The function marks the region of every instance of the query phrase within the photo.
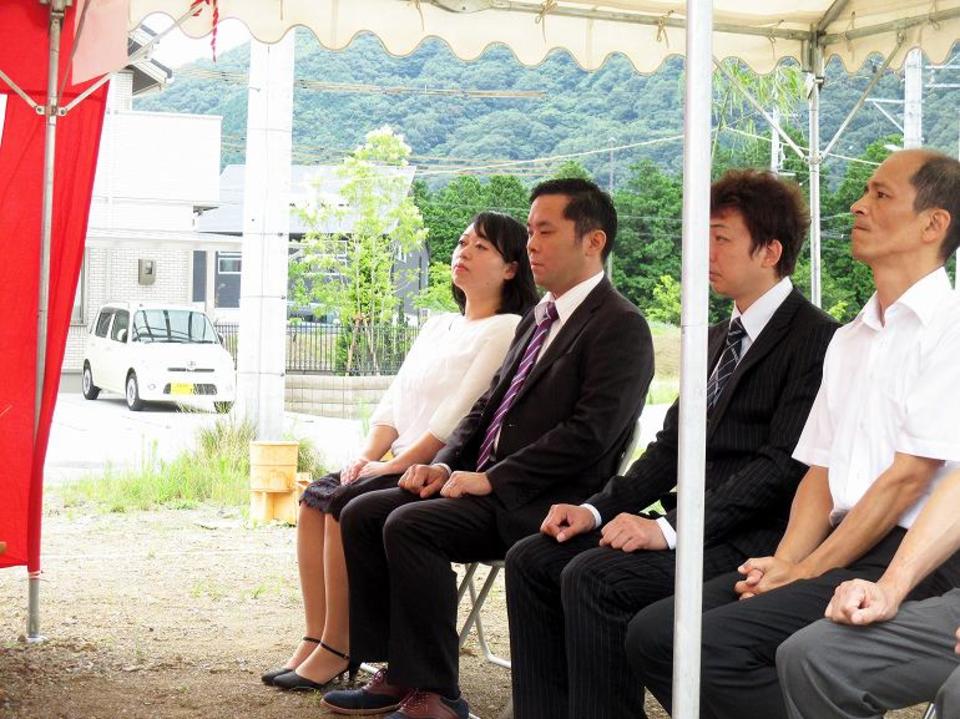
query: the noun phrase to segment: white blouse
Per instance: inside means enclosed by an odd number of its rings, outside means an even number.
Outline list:
[[[478,320],[468,320],[458,313],[447,313],[431,318],[425,323],[396,376],[371,417],[371,425],[386,425],[395,429],[399,435],[390,448],[395,457],[427,431],[445,443],[456,426],[476,401],[488,388],[512,341],[520,316],[515,314],[501,314]]]

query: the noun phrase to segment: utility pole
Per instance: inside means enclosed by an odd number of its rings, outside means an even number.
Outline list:
[[[614,139],[610,137],[609,141],[610,145],[608,163],[608,192],[612,199],[614,180]],[[605,270],[608,280],[613,283],[613,254],[611,250],[607,257]]]
[[[904,66],[904,106],[903,115],[904,145],[905,149],[921,147],[923,143],[922,120],[922,99],[923,91],[922,72],[923,68],[921,50],[913,49],[908,54]]]
[[[281,440],[284,407],[286,312],[290,203],[294,58],[294,34],[290,33],[280,42],[269,46],[252,39],[249,81],[245,179],[243,209],[244,227],[242,254],[239,340],[238,345],[238,402],[243,416],[255,424],[257,440]]]
[[[770,170],[776,174],[780,174],[780,169],[782,157],[781,143],[780,136],[776,129],[780,125],[781,115],[779,107],[774,107],[771,114],[775,122],[770,131],[771,135]]]

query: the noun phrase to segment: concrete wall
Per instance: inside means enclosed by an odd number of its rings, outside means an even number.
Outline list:
[[[324,375],[287,374],[285,378],[285,410],[328,417],[357,419],[370,416],[382,396],[393,380],[393,376],[379,376],[347,377]]]

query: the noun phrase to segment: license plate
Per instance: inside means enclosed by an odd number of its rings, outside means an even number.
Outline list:
[[[176,395],[182,395],[193,394],[194,386],[192,383],[171,383],[171,394]]]

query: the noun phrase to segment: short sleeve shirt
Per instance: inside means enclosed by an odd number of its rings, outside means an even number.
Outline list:
[[[943,267],[913,284],[881,317],[879,302],[875,294],[853,321],[836,332],[825,356],[822,383],[793,456],[800,462],[827,468],[834,507],[834,524],[859,501],[876,479],[892,465],[896,452],[944,461],[925,494],[899,517],[898,525],[909,528],[937,483],[948,473],[960,467],[960,295],[952,289]]]

